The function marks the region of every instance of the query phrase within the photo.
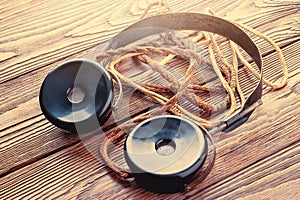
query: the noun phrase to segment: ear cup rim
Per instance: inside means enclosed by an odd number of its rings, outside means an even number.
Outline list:
[[[97,63],[82,59],[77,59],[66,62],[60,65],[49,73],[44,80],[41,86],[39,98],[40,106],[42,111],[45,116],[51,123],[60,128],[70,132],[86,132],[94,130],[107,121],[112,111],[111,109],[111,105],[113,101],[113,85],[111,76],[104,68]],[[67,100],[67,88],[75,84],[78,85],[88,94],[88,98],[78,105],[75,105]],[[81,110],[84,115],[80,114]],[[71,115],[67,117],[63,115]]]
[[[160,193],[171,193],[183,191],[186,185],[187,184],[194,180],[199,171],[205,162],[208,154],[208,144],[207,137],[205,137],[206,130],[202,128],[195,125],[194,123],[179,117],[171,115],[162,115],[164,116],[154,117],[141,123],[127,136],[124,147],[124,154],[125,160],[132,172],[136,182],[139,186],[150,191]],[[152,167],[148,168],[144,166],[141,167],[137,161],[138,158],[133,155],[140,152],[137,152],[139,146],[135,148],[137,150],[134,152],[130,152],[130,145],[134,145],[139,144],[132,142],[132,138],[137,131],[139,131],[139,128],[145,125],[150,123],[154,120],[164,120],[168,119],[177,120],[182,123],[186,123],[195,129],[196,137],[196,141],[199,137],[202,142],[190,144],[191,145],[199,144],[194,148],[202,148],[202,151],[198,154],[194,152],[188,152],[190,157],[197,156],[197,159],[191,164],[182,169],[178,169],[176,173],[171,173],[169,174],[156,172],[149,170]],[[161,156],[153,157],[150,156],[149,158],[145,157],[144,159],[152,159],[149,163],[154,162],[159,165],[165,157]],[[177,146],[178,144],[185,145],[186,141],[178,141],[180,142],[175,142]],[[156,139],[150,141],[154,144],[158,140]],[[183,139],[186,140],[187,137],[183,136]],[[182,162],[179,158],[178,158],[178,162]],[[141,146],[139,147],[146,148],[144,143],[144,147]],[[173,137],[179,137],[176,135]],[[176,162],[174,164],[176,167]],[[171,132],[170,130],[167,132]]]

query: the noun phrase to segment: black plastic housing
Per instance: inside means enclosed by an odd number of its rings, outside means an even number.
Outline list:
[[[111,76],[106,70],[97,63],[85,60],[73,60],[62,64],[48,74],[41,87],[39,97],[41,110],[49,121],[56,126],[70,132],[82,133],[94,130],[107,121],[112,111],[111,107],[113,100],[113,85]],[[68,89],[75,87],[80,88],[84,94],[84,98],[81,102],[77,103],[70,102],[67,96]]]
[[[206,159],[208,152],[208,144],[207,139],[204,134],[205,130],[191,122],[176,116],[167,115],[163,116],[155,117],[140,123],[129,135],[126,140],[124,148],[125,148],[124,154],[127,165],[129,166],[134,175],[136,183],[141,187],[147,190],[157,193],[173,193],[185,191],[184,190],[187,184],[194,180],[197,176]],[[155,150],[156,145],[160,140],[173,141],[175,148],[175,152],[169,156],[163,155],[159,155]]]

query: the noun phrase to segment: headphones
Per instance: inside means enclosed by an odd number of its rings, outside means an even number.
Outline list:
[[[211,169],[212,165],[207,169],[205,174],[200,174],[200,169],[203,165],[208,155],[208,144],[213,142],[211,135],[219,131],[231,131],[246,121],[257,106],[261,105],[262,87],[262,59],[258,48],[246,33],[234,24],[223,19],[209,15],[194,13],[170,13],[146,18],[135,23],[113,37],[106,50],[121,48],[145,37],[162,32],[163,29],[180,30],[198,30],[216,33],[233,41],[246,51],[256,64],[260,72],[260,78],[259,82],[242,107],[238,112],[209,131],[189,120],[178,116],[168,115],[153,117],[142,122],[133,129],[127,137],[124,147],[124,154],[126,162],[130,169],[137,184],[143,188],[157,193],[171,193],[183,191],[189,183],[199,176],[204,179]],[[117,77],[99,64],[95,62],[86,60],[73,60],[59,66],[47,75],[41,87],[40,94],[40,106],[46,118],[53,124],[67,131],[80,133],[95,130],[106,122],[112,111],[121,100],[120,96],[114,103],[114,94],[113,79],[117,82],[122,89],[121,84]]]

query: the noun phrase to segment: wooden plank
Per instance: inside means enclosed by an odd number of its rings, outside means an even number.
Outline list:
[[[3,92],[1,98],[0,113],[4,113],[0,116],[2,124],[0,125],[1,133],[1,147],[3,150],[2,157],[3,163],[0,168],[0,173],[6,173],[15,170],[19,167],[32,162],[52,153],[76,143],[80,141],[76,135],[65,134],[64,132],[55,128],[44,119],[39,108],[37,97],[40,85],[43,79],[51,68],[62,62],[61,60],[52,63],[58,57],[51,57],[51,64],[22,76],[7,82],[0,84],[0,90]],[[278,39],[283,46],[287,41],[298,39],[293,35],[299,31],[293,21],[298,17],[292,18],[288,16],[296,10],[291,6],[286,6],[285,9],[280,10],[279,15],[283,17],[274,22],[268,24],[269,17],[264,22],[262,18],[260,21],[265,30],[279,30],[278,34]],[[141,100],[139,96],[134,95],[132,98],[135,106],[133,114],[139,113],[145,108],[149,108],[152,104],[149,102]],[[274,24],[278,22],[285,24],[289,31],[279,28],[274,29]],[[133,11],[129,12],[138,14],[145,5],[141,3],[138,8],[132,6]],[[181,10],[182,2],[174,2],[174,10]],[[91,50],[87,52],[80,52],[71,56],[78,57],[87,55]],[[201,5],[191,2],[193,6],[190,9],[194,9]],[[109,127],[114,123],[111,119],[105,127]],[[12,19],[15,24],[21,23],[19,19]],[[12,6],[11,11],[15,10],[18,4]],[[38,4],[35,9],[43,9],[38,6],[47,6]],[[31,61],[36,66],[38,66],[38,61]],[[270,47],[265,47],[266,52],[270,51]],[[283,30],[289,34],[279,34]],[[27,18],[24,22],[32,23]],[[257,15],[252,14],[253,21]],[[280,76],[278,69],[275,75]],[[14,14],[12,13],[8,16],[13,18]],[[274,72],[267,74],[272,77]],[[267,11],[274,6],[272,4]],[[11,30],[8,26],[6,30]],[[76,37],[81,37],[74,33]],[[81,51],[79,48],[74,49]],[[21,153],[23,150],[26,154]],[[62,59],[67,61],[67,58]],[[230,15],[231,11],[227,13]],[[67,55],[69,53],[63,52]],[[7,160],[4,158],[11,158]],[[16,154],[17,151],[20,155]],[[240,9],[246,9],[242,7]],[[115,28],[119,30],[121,28]],[[117,18],[118,16],[113,16]]]
[[[2,161],[0,167],[0,172],[5,173],[15,170],[18,165],[22,166],[27,162],[32,162],[36,159],[38,159],[42,156],[57,150],[71,145],[80,141],[80,140],[76,134],[70,134],[56,128],[47,121],[42,114],[39,108],[37,110],[39,103],[37,97],[15,108],[0,115],[1,122],[4,123],[0,125],[1,135],[0,133],[1,141],[0,143],[1,147],[1,153],[0,157]],[[129,108],[125,106],[121,107],[108,121],[102,128],[105,130],[126,119],[146,109],[150,109],[154,105],[152,101],[147,100],[144,96],[139,93],[135,92],[129,88],[130,89],[125,90],[124,97],[122,103],[128,102]],[[184,70],[186,66],[177,62],[172,65],[176,65],[180,69]],[[83,137],[92,137],[90,136],[96,133],[89,133],[82,136]],[[20,112],[17,119],[15,116]],[[207,74],[211,74],[211,72],[207,72]]]
[[[9,158],[0,168],[1,173],[7,173],[16,169],[19,165],[22,166],[27,162],[32,162],[41,157],[62,148],[80,141],[77,135],[67,134],[51,125],[43,118],[38,105],[38,99],[37,97],[21,105],[16,108],[2,114],[0,118],[3,123],[0,127],[1,131],[1,142],[2,154],[0,155],[3,159]],[[150,108],[153,104],[137,93],[133,95],[129,92],[124,99],[125,103],[130,98],[131,104],[130,108],[133,114],[140,112],[144,109]],[[249,86],[247,81],[244,81],[249,78],[241,71],[242,88],[248,88],[248,92],[252,90]],[[266,73],[267,77],[273,76],[273,81],[280,76],[280,70],[275,69]],[[112,126],[116,121],[111,117],[110,120],[105,124],[104,129]],[[122,117],[126,108],[121,108],[119,114],[120,112]],[[23,152],[23,151],[28,152],[25,154],[19,152]],[[18,114],[18,118],[14,117]],[[86,137],[90,137],[89,133]],[[119,120],[124,120],[124,117]]]
[[[85,146],[81,143],[62,150],[5,176],[0,179],[1,184],[0,197],[4,199],[28,198],[33,199],[47,198],[68,199],[78,198],[83,199],[109,198],[118,199],[128,198],[133,199],[145,198],[160,199],[168,199],[188,197],[203,197],[201,191],[207,192],[207,197],[214,196],[209,192],[211,187],[222,194],[222,185],[217,184],[224,180],[224,184],[231,180],[237,180],[238,185],[254,184],[249,186],[255,193],[263,191],[252,189],[256,186],[253,182],[258,181],[260,185],[266,184],[266,189],[278,186],[286,181],[278,181],[275,185],[269,184],[271,180],[261,178],[266,173],[279,172],[272,179],[279,177],[282,169],[282,175],[290,174],[291,178],[285,180],[289,181],[300,177],[295,175],[299,167],[299,148],[298,123],[294,123],[300,120],[299,108],[300,104],[300,71],[298,59],[299,52],[298,48],[300,41],[298,42],[283,49],[284,53],[289,52],[286,63],[294,69],[290,74],[290,80],[288,86],[279,91],[266,92],[263,97],[264,104],[256,110],[249,121],[230,133],[222,133],[217,140],[217,149],[218,155],[216,163],[212,172],[206,180],[195,189],[186,194],[158,195],[145,191],[130,183],[122,183],[107,171],[104,165],[96,160],[99,144],[103,135],[97,135],[84,142]],[[251,195],[246,190],[236,191],[237,185],[232,185],[233,193],[227,195]],[[113,156],[119,162],[123,162],[121,150]],[[238,178],[239,173],[252,177],[250,179],[242,177]],[[277,61],[270,62],[267,67],[278,65]],[[86,147],[95,153],[95,157],[88,152]],[[277,169],[276,166],[284,166]],[[273,54],[268,57],[273,58]],[[265,171],[260,172],[261,168]]]
[[[215,199],[219,198],[224,199],[245,199],[252,199],[256,198],[261,199],[277,199],[284,196],[287,199],[298,199],[300,192],[298,189],[300,185],[300,140],[290,146],[264,159],[259,161],[256,163],[225,179],[203,190],[199,193],[191,197],[196,198]]]
[[[48,62],[44,62],[43,60],[35,61],[31,59],[32,65],[40,69],[41,65],[41,61],[43,62],[44,69],[30,73],[26,76],[6,84],[1,84],[0,89],[3,95],[0,98],[2,105],[0,105],[0,113],[13,108],[20,103],[30,99],[34,96],[37,96],[40,84],[48,72],[60,63],[70,58],[83,57],[89,54],[93,50],[79,54],[77,53],[85,50],[74,47],[71,48],[75,51],[69,54],[65,51],[56,53],[57,57],[52,57],[48,54],[46,54],[52,58]],[[257,11],[257,7],[253,12],[243,12],[245,13],[249,13],[246,18],[242,18],[245,20],[255,21],[259,21],[262,23],[257,23],[256,28],[260,24],[264,29],[261,31],[267,32],[278,41],[282,41],[281,45],[291,40],[296,40],[299,36],[299,27],[297,22],[299,17],[298,10],[293,9],[293,7],[289,8],[289,6],[284,6],[285,10],[280,10],[268,15],[269,16],[275,16],[279,19],[273,21],[269,21],[269,17],[261,17],[261,14],[264,13],[262,8]],[[196,2],[191,2],[190,11],[195,11],[199,8],[204,8],[203,3],[197,4]],[[179,8],[183,4],[176,2],[175,1],[173,6],[176,12]],[[270,50],[270,46],[260,45],[260,47],[266,50],[261,52],[267,52]],[[6,65],[6,63],[2,61],[3,68],[8,69],[11,64]],[[271,5],[269,6],[265,4],[266,12],[275,5]],[[221,3],[216,3],[215,6],[216,6],[215,11],[220,11],[217,6]],[[94,24],[89,26],[91,27],[97,26],[99,31],[101,27]],[[19,89],[15,88],[14,90],[10,89],[17,84]],[[134,9],[133,7],[131,12],[142,12]],[[229,10],[226,15],[231,16],[231,10]],[[40,57],[39,52],[36,52],[36,58]],[[77,37],[81,35],[73,35],[78,43]],[[219,15],[225,15],[223,9]],[[17,57],[15,58],[20,63],[21,58]],[[99,44],[103,39],[94,44],[94,46]],[[27,64],[25,64],[26,71],[29,69]],[[281,31],[285,31],[285,35],[280,34]],[[20,69],[23,67],[16,65],[16,68]],[[26,87],[30,82],[31,88]],[[115,27],[118,32],[121,28]],[[288,17],[293,13],[293,18]],[[87,35],[93,35],[92,31]],[[27,48],[26,53],[31,52]],[[243,5],[240,10],[245,9]],[[239,18],[235,18],[241,21],[244,21]],[[22,85],[18,84],[21,82],[25,84]],[[32,51],[39,48],[35,47]],[[13,22],[8,20],[9,24]],[[257,12],[261,13],[257,16]],[[277,26],[278,22],[281,26]],[[3,49],[8,49],[7,46]],[[49,9],[47,5],[44,6]],[[102,36],[104,33],[100,32]],[[63,52],[64,55],[60,56]],[[94,6],[96,5],[92,4],[90,5]],[[247,6],[253,6],[252,4]],[[253,15],[251,18],[249,15]],[[65,42],[65,39],[61,40]],[[16,75],[19,73],[13,73]]]
[[[243,199],[249,200],[255,198],[260,199],[265,198],[274,199],[278,198],[283,194],[285,194],[285,197],[288,199],[292,200],[296,200],[299,198],[299,194],[298,189],[300,185],[300,180],[298,179],[296,180],[287,182],[278,186],[279,187],[274,187],[269,189],[255,194],[251,196],[243,197]],[[278,178],[280,178],[279,176]]]
[[[9,5],[2,19],[0,27],[1,31],[0,42],[1,56],[3,58],[0,69],[0,82],[5,82],[21,75],[49,65],[60,58],[64,58],[78,52],[84,51],[108,39],[113,35],[130,24],[137,20],[139,15],[148,3],[141,1],[133,3],[126,1],[118,2],[89,0],[83,3],[79,1],[66,2],[46,1],[43,3],[20,3]],[[299,14],[299,8],[293,4],[286,3],[258,2],[254,4],[249,1],[240,1],[215,2],[211,8],[229,17],[252,25],[255,21],[255,27],[261,27],[263,32],[271,29],[275,39],[277,41],[275,28],[279,31],[283,29],[290,31],[286,36],[285,42],[299,36],[299,29],[297,21],[288,18],[289,15]],[[201,11],[209,5],[207,2],[177,0],[171,2],[171,6],[175,12],[182,11],[193,11],[197,12]],[[277,26],[278,22],[286,24],[285,26]],[[268,13],[266,18],[264,13]],[[290,27],[298,27],[294,29]]]

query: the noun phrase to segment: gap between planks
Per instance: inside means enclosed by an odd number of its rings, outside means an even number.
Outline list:
[[[15,158],[8,155],[7,152],[3,152],[1,155],[11,159],[9,163],[6,163],[7,168],[2,166],[2,177],[9,173],[18,169],[18,166],[23,167],[26,163],[29,164],[45,156],[48,156],[52,154],[57,152],[57,148],[61,150],[64,146],[69,147],[71,143],[72,145],[76,144],[81,141],[78,137],[67,134],[67,135],[60,131],[51,127],[54,127],[48,123],[40,114],[39,108],[38,110],[33,105],[33,110],[28,112],[38,111],[37,115],[39,120],[33,119],[36,121],[36,125],[30,120],[26,120],[19,125],[21,126],[11,126],[14,130],[13,135],[11,136],[5,136],[6,140],[10,140],[11,145],[14,145],[14,155],[20,155]],[[24,145],[22,141],[26,138],[26,141],[32,140],[36,140],[36,135],[37,133],[42,136],[40,140],[45,141],[49,141],[45,145],[43,141],[43,146],[42,155],[39,150],[39,155],[34,154],[33,158],[31,151],[28,152],[29,149]],[[142,105],[144,106],[138,106],[146,109],[150,108],[153,104],[147,101],[139,99],[142,96],[138,95],[136,101],[138,102],[143,101],[147,102]],[[105,130],[107,127],[112,128],[114,124],[113,119],[110,120],[104,127]],[[51,135],[60,135],[63,133],[65,136],[60,139],[60,137],[53,139]],[[58,143],[63,142],[58,146],[54,148],[51,147],[54,145],[49,143]],[[34,145],[40,145],[35,141],[29,146],[31,147]],[[19,131],[17,130],[22,130],[20,134],[16,135],[14,132]],[[8,133],[12,130],[8,129],[2,133]],[[92,137],[93,133],[86,136],[88,138]],[[29,157],[28,161],[24,161],[23,159]],[[38,105],[36,98],[33,102]],[[271,71],[268,73],[273,75],[275,74]],[[44,130],[42,135],[38,132]],[[247,84],[246,82],[241,85]],[[273,77],[273,81],[274,79],[277,77]],[[21,145],[17,145],[18,142]],[[3,144],[1,148],[4,148]],[[25,154],[21,152],[27,152]],[[28,108],[27,104],[25,107]],[[13,121],[14,120],[8,120]],[[63,141],[60,140],[63,139]]]
[[[70,154],[68,159],[71,161],[73,156],[77,156],[73,154],[76,152],[80,154],[84,153],[84,155],[88,155],[86,151],[82,150],[78,151],[81,145],[77,144],[73,146],[56,153],[50,156],[25,167],[17,171],[6,176],[6,178],[5,177],[1,180],[5,182],[4,183],[3,186],[8,184],[9,180],[4,181],[5,179],[7,178],[11,179],[12,182],[13,178],[15,175],[13,174],[21,174],[17,176],[24,176],[24,171],[26,172],[28,168],[31,174],[36,174],[35,176],[31,175],[27,178],[31,177],[33,178],[37,175],[38,175],[35,180],[35,182],[42,179],[41,178],[38,174],[35,173],[39,172],[45,175],[47,175],[43,173],[47,171],[39,171],[44,168],[46,169],[48,165],[53,166],[54,164],[58,164],[56,160],[57,159],[53,160],[51,159],[59,155],[60,155],[61,158],[65,158],[66,154],[64,154],[70,151],[76,151]],[[111,181],[110,175],[105,175],[104,181],[105,180],[107,179],[109,187],[107,188],[111,188],[113,190],[120,190],[118,193],[115,194],[116,197],[119,197],[123,195],[132,195],[136,193],[137,192],[136,196],[140,193],[141,193],[145,194],[139,189],[135,188],[129,189],[131,188],[123,188],[124,192],[119,188],[123,186],[119,186],[117,182],[116,184],[112,179]],[[232,143],[231,146],[233,147],[241,143],[237,140],[243,135],[235,135],[234,137],[234,133],[238,133],[240,131],[246,132],[250,131],[250,130],[255,131],[255,129],[253,130],[253,126],[252,123],[256,123],[254,121],[250,121],[250,122],[244,125],[237,130],[229,134],[232,134],[231,138],[227,138],[224,140],[220,141],[220,145],[221,143],[225,146],[223,148],[225,148],[226,144],[231,140],[237,141],[237,143]],[[227,157],[231,154],[236,156],[233,157],[239,157],[244,154],[239,153],[239,152],[238,149],[233,149],[229,151],[224,151],[225,149],[223,151],[219,152],[218,152],[220,157],[218,159],[220,160],[217,162],[221,163],[226,161],[226,158],[224,161],[224,156]],[[265,98],[272,98],[268,101],[273,103],[274,99],[274,98],[278,100],[285,98],[286,94],[290,94],[291,95],[289,91],[289,88],[285,88],[277,98],[276,92],[267,93],[264,97]],[[53,177],[61,176],[65,178],[63,180],[62,178],[59,182],[55,181],[58,185],[61,181],[61,184],[66,184],[70,180],[72,184],[72,180],[66,177],[73,175],[76,181],[79,174],[78,173],[76,177],[73,173],[67,176],[66,174],[64,176],[57,174],[59,173],[54,173],[52,178],[49,177],[50,178],[44,179],[50,181]],[[269,123],[271,123],[270,119],[267,119],[270,117],[263,117],[264,115],[263,110],[262,112],[258,109],[254,114],[254,120],[256,115],[258,118],[261,114],[263,118],[260,119],[267,123],[268,123],[270,128],[273,128],[273,125]],[[104,180],[100,177],[103,177],[103,173],[107,173],[107,171],[102,171],[105,169],[101,168],[101,171],[97,171],[98,167],[97,160],[94,164],[91,163],[94,168],[99,174],[94,175],[99,178],[101,178],[98,180]],[[290,86],[294,86],[294,84],[297,84],[296,78],[299,77],[299,71],[300,70],[296,71],[290,75],[294,77],[294,73],[296,74],[294,78],[289,84]],[[293,113],[291,112],[297,113],[297,109],[292,108],[292,107],[288,110],[283,110],[281,111],[283,116],[287,113]],[[40,192],[44,193],[44,195],[51,195],[50,191],[45,188],[46,189],[37,193],[33,191],[32,195],[39,195]],[[77,192],[79,192],[83,194],[89,191],[83,191],[75,186],[79,184],[77,184],[73,187],[78,188],[74,190],[74,194],[65,193],[68,195],[76,195],[76,191]],[[218,177],[218,174],[222,176],[222,170],[219,169],[218,171],[212,174],[212,176],[214,175]],[[218,181],[213,179],[214,178],[210,176],[207,180],[209,182]],[[286,137],[288,137],[284,140],[293,140],[297,141],[295,137],[293,138],[289,138],[287,134]],[[250,146],[252,145],[245,141],[243,145],[246,145],[243,147],[249,147],[250,144]],[[75,166],[72,162],[66,165],[70,167],[72,167],[71,168]],[[291,103],[296,103],[293,105],[297,107],[297,99],[296,99]],[[279,118],[277,118],[275,115],[272,120],[283,120]],[[76,161],[77,165],[81,163],[80,159],[76,159]],[[84,160],[88,159],[88,162],[91,158],[91,156],[87,156]],[[87,166],[83,169],[91,170],[92,169]],[[40,170],[38,171],[32,170],[36,168],[36,167],[40,168]],[[61,164],[64,169],[67,168],[63,166],[63,162],[60,161],[60,166]],[[88,172],[84,172],[85,176],[89,177]],[[293,126],[292,130],[297,130],[297,127]],[[103,191],[106,195],[110,194],[112,193],[106,193],[109,191]],[[20,191],[16,194],[22,195],[23,192],[20,192]],[[38,167],[41,163],[44,167],[41,167],[43,168]],[[52,170],[50,169],[49,173],[55,169],[56,168],[52,168]],[[64,170],[59,170],[63,173],[67,173],[63,171],[66,171]],[[261,160],[267,156],[265,155],[264,157],[260,158],[260,160]],[[296,58],[294,58],[294,62],[297,62]],[[287,101],[289,99],[285,99],[283,103]],[[46,183],[41,183],[44,187],[47,185],[43,185]],[[248,133],[249,137],[253,134]],[[49,164],[42,164],[42,163],[46,162]],[[293,121],[293,119],[290,119],[293,122],[288,122],[290,123],[294,122]],[[218,147],[222,149],[222,145]],[[272,151],[278,151],[278,149],[276,149]],[[267,130],[263,129],[264,133],[265,132]],[[279,143],[278,143],[279,146],[283,144]],[[255,159],[252,156],[251,160]],[[15,183],[10,183],[16,186]],[[88,186],[92,187],[93,186],[89,184]],[[275,148],[273,147],[269,146],[269,148]],[[201,188],[196,189],[200,191]],[[26,189],[22,187],[23,191],[24,190]],[[295,92],[291,94],[295,95]],[[277,112],[277,110],[276,110],[272,112]],[[286,126],[283,123],[282,126]],[[272,132],[272,129],[268,130]],[[235,155],[236,152],[239,155]],[[94,179],[95,182],[96,181],[98,179]],[[33,180],[29,182],[35,183],[33,182]],[[12,185],[8,186],[12,188]],[[289,51],[288,47],[286,50]],[[289,146],[288,142],[286,145]],[[22,180],[24,179],[26,177],[23,177]],[[21,184],[22,181],[19,183],[17,184]],[[15,180],[15,181],[19,180],[18,183],[20,179]],[[97,149],[96,145],[94,148],[96,148]],[[276,134],[276,132],[272,134]],[[285,138],[281,138],[281,140],[283,139]],[[58,165],[56,165],[57,169]],[[23,173],[19,172],[23,171]],[[91,192],[95,192],[97,191],[93,191]],[[32,193],[28,193],[26,194],[30,194]],[[243,136],[246,137],[247,135]],[[293,58],[294,57],[290,58],[293,59]],[[275,129],[277,125],[276,124]],[[85,163],[88,164],[88,163],[89,162]],[[233,165],[232,165],[230,166],[235,166]],[[231,175],[235,173],[230,174]],[[93,180],[88,181],[89,182]],[[30,188],[33,189],[33,187]],[[76,190],[79,189],[79,191]],[[83,166],[84,168],[84,163]],[[34,167],[33,169],[31,168]],[[94,174],[97,172],[93,173]],[[125,193],[130,193],[128,194]]]
[[[24,164],[28,162],[25,161],[25,163],[17,160],[14,164],[12,168],[8,171],[4,171],[5,175],[6,174],[15,170],[18,169],[18,164],[19,162],[20,166],[24,166]],[[71,138],[73,137],[68,136],[70,139],[67,140],[68,142],[63,144],[62,146],[66,145],[65,146],[67,147],[70,146],[69,143],[68,143],[70,140],[71,139],[71,144],[76,144],[76,143],[81,141],[77,139],[73,140]],[[60,134],[59,130],[58,132],[57,130],[53,132],[51,129],[47,128],[50,131],[48,135],[52,133],[53,135],[56,131],[57,134]],[[28,164],[33,162],[37,160],[33,158],[29,158],[30,162]],[[48,149],[51,150],[49,151],[54,153],[57,152],[55,149]],[[22,153],[19,151],[23,151],[21,147],[19,147],[17,152]],[[48,156],[49,155],[52,153],[47,152],[43,153]],[[41,155],[34,155],[38,158],[40,158],[43,156]],[[47,123],[44,119],[43,121],[43,124]],[[275,75],[273,73],[273,71],[271,74],[269,70],[269,74]],[[296,41],[295,45],[291,45],[292,47],[296,45],[297,43]],[[36,137],[34,135],[30,134],[32,138],[33,136]],[[26,135],[22,133],[22,135],[27,137]],[[60,149],[64,148],[60,146],[59,149]],[[40,114],[40,111],[38,111],[38,114]],[[25,129],[24,125],[23,124],[22,125]],[[273,77],[274,79],[277,77]],[[42,151],[45,151],[45,147],[44,150]],[[52,141],[55,142],[55,140]],[[246,83],[241,83],[244,84]],[[26,152],[26,147],[25,150]],[[41,125],[40,127],[42,127]],[[60,141],[59,139],[58,141]],[[36,145],[38,145],[37,143]],[[30,153],[29,155],[31,155]],[[28,138],[27,139],[28,141]]]
[[[141,12],[141,9],[132,9],[136,6],[123,3],[114,8],[114,14],[104,9],[101,11],[106,13],[97,13],[95,20],[87,20],[85,17],[90,18],[90,16],[83,16],[83,19],[76,20],[77,18],[65,25],[58,26],[52,23],[50,27],[55,26],[50,30],[46,30],[38,35],[34,41],[31,36],[31,35],[16,42],[12,45],[8,46],[11,42],[7,40],[6,48],[10,47],[10,51],[19,52],[19,56],[9,61],[7,66],[3,68],[4,72],[0,72],[0,82],[5,82],[50,64],[59,57],[70,56],[76,52],[84,51],[100,43],[98,42],[108,40],[108,35],[113,35],[117,33],[117,31],[125,27],[137,19],[137,13]],[[278,11],[274,8],[274,13],[271,17],[265,16],[260,18],[256,15],[246,18],[241,18],[247,22],[256,22],[255,26],[260,26],[263,28],[263,32],[269,31],[268,25],[272,27],[270,29],[279,28],[274,25],[276,20],[280,23],[288,23],[284,20],[289,20],[288,16],[297,13],[297,9],[292,5],[288,6],[285,6]],[[103,26],[103,30],[109,30],[105,32],[98,31],[82,35],[65,35],[66,33],[79,28],[80,32],[86,32],[87,23],[91,27],[97,27],[98,30]],[[65,12],[71,20],[76,12],[67,12],[66,8],[71,5],[67,5],[63,8],[63,12],[59,12],[55,10],[55,13],[51,16],[56,22]],[[192,11],[197,8],[204,9],[200,5],[205,4],[194,1],[188,4],[183,1],[180,3],[185,3],[186,11]],[[289,36],[294,37],[298,36],[299,30],[292,28],[294,21],[289,21]],[[245,9],[249,6],[258,9],[255,4],[239,1],[241,5],[239,9]],[[95,11],[99,11],[100,8],[98,4],[91,4],[91,9],[84,4],[84,8],[90,11],[96,9]],[[40,54],[36,56],[36,54],[28,43],[34,43],[39,46],[40,51],[36,51]],[[222,11],[217,7],[223,6],[224,2],[216,2],[213,7],[217,11]],[[176,2],[172,2],[172,6],[174,6],[174,11],[179,11],[183,9],[183,7],[177,7],[178,1]],[[61,41],[67,42],[70,44],[63,48],[59,46]],[[30,23],[25,27],[31,27],[34,21],[26,19],[26,23]],[[72,4],[73,9],[77,9],[80,7],[76,7],[76,3],[82,6],[80,2],[78,1]],[[41,4],[42,8],[38,11],[44,14],[49,12],[42,12],[46,7],[46,5]],[[225,5],[230,7],[233,2],[238,3],[234,1],[232,2],[227,1]],[[46,29],[44,24],[37,26],[41,29]],[[124,19],[124,14],[116,12],[121,11],[124,13],[128,13]],[[32,35],[37,28],[37,27],[31,29]],[[225,14],[230,16],[235,13],[229,12]],[[272,8],[267,2],[265,7],[269,6]],[[50,44],[47,43],[52,40],[55,40]],[[9,37],[13,37],[13,34],[9,34]],[[47,40],[43,42],[43,38],[47,38]],[[25,33],[29,31],[23,31],[20,33]],[[58,12],[60,16],[55,16]],[[51,8],[51,3],[50,5],[47,9]],[[98,38],[101,33],[100,39]],[[267,12],[273,12],[271,10]],[[43,37],[39,36],[43,34]]]

